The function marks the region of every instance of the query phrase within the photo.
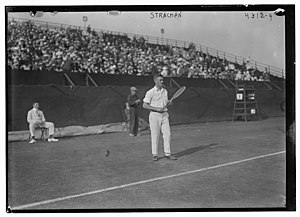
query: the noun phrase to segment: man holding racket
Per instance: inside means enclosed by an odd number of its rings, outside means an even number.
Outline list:
[[[154,76],[154,80],[155,86],[147,92],[143,101],[143,108],[150,110],[149,119],[151,134],[152,153],[153,157],[153,161],[158,161],[158,147],[160,132],[161,131],[163,135],[164,147],[164,151],[166,159],[171,160],[177,160],[177,158],[171,155],[170,144],[171,139],[171,135],[169,121],[169,115],[167,111],[167,106],[172,103],[168,100],[168,94],[167,90],[163,86],[163,79],[162,75],[158,74]]]

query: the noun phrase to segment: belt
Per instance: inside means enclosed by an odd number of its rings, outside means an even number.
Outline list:
[[[160,114],[167,113],[167,111],[160,112],[151,110],[151,112],[158,113]]]

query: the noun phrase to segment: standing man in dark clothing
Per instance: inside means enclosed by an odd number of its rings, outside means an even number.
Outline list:
[[[67,56],[63,63],[63,70],[67,72],[71,72],[73,65],[72,59],[70,55],[71,54],[67,54]]]
[[[155,75],[159,74],[159,72],[156,64],[152,61],[150,64],[150,68],[151,76],[155,76]]]
[[[136,136],[140,133],[138,131],[139,125],[139,111],[138,106],[140,105],[141,101],[136,94],[137,90],[137,88],[135,87],[131,87],[130,89],[130,93],[132,93],[128,96],[127,101],[130,107],[130,122],[129,135],[132,136]]]

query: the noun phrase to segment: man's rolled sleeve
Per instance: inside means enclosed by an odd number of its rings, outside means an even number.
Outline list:
[[[143,100],[143,102],[148,103],[150,104],[151,100],[151,91],[148,91],[145,96]]]

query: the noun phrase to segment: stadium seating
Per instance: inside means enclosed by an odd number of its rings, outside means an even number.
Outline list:
[[[276,80],[277,77],[270,74],[267,70],[263,72],[247,66],[247,61],[241,65],[227,60],[218,56],[214,56],[204,52],[196,50],[192,42],[187,48],[168,45],[163,45],[150,43],[143,37],[135,37],[131,38],[124,34],[119,34],[104,32],[97,32],[92,30],[85,34],[83,30],[75,27],[59,28],[46,28],[29,21],[22,22],[20,21],[12,20],[8,22],[7,55],[9,69],[19,70],[49,71],[83,73],[122,74],[140,76],[147,76],[162,72],[169,77],[205,78],[238,80],[259,81],[263,81]]]

